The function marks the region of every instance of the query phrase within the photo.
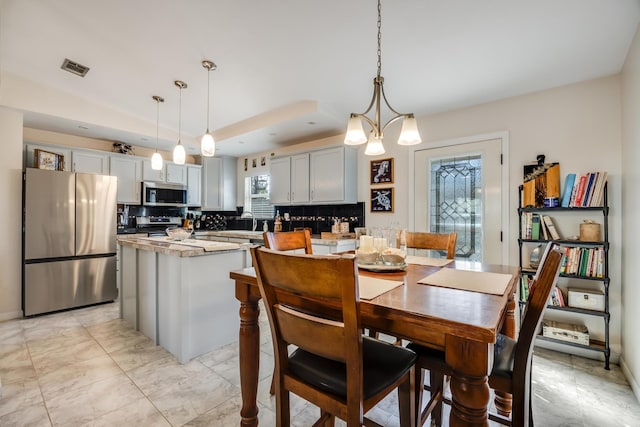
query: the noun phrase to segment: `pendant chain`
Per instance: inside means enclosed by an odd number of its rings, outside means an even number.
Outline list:
[[[377,27],[378,31],[377,36],[377,77],[379,78],[381,74],[381,2],[382,1],[378,0],[378,12]]]

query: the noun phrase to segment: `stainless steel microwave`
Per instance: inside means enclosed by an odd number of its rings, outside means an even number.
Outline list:
[[[152,182],[142,182],[142,204],[145,206],[167,206],[182,207],[186,206],[187,200],[187,190],[186,186],[177,184],[171,184]]]

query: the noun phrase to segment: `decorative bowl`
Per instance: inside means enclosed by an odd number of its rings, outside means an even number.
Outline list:
[[[404,251],[400,249],[394,248],[386,248],[381,254],[382,260],[384,263],[389,265],[404,264],[406,255]]]
[[[173,227],[175,228],[167,228],[165,231],[168,236],[171,240],[181,241],[187,238],[192,234],[191,230],[178,227]]]
[[[356,251],[356,258],[358,263],[367,263],[372,264],[376,262],[379,256],[379,254],[377,251],[373,252],[364,252]]]

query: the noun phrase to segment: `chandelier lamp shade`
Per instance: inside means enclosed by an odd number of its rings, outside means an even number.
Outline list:
[[[367,109],[362,113],[351,113],[348,124],[344,142],[347,145],[358,145],[366,143],[365,155],[380,155],[385,153],[383,142],[385,129],[391,124],[399,120],[403,121],[401,132],[398,141],[398,145],[416,145],[422,142],[418,129],[417,122],[413,113],[400,113],[390,106],[384,91],[384,79],[381,75],[381,0],[377,1],[377,74],[373,81],[374,87],[372,99]],[[385,123],[381,123],[381,107],[382,101],[394,115]],[[363,128],[363,119],[371,129],[368,139]],[[373,119],[367,116],[375,107]]]
[[[173,162],[179,165],[185,164],[186,156],[186,152],[184,147],[181,143],[181,108],[182,90],[187,88],[187,84],[182,81],[177,80],[173,82],[179,89],[180,96],[179,99],[179,118],[178,122],[179,128],[177,145],[175,147],[173,153]]]
[[[154,170],[161,170],[163,166],[163,160],[162,155],[158,152],[159,136],[159,107],[160,103],[164,102],[164,99],[159,96],[156,95],[152,96],[153,100],[157,102],[156,115],[156,149],[154,153],[151,158],[151,168]]]
[[[211,61],[207,60],[203,60],[202,65],[207,71],[208,80],[207,85],[207,122],[206,133],[202,136],[201,143],[201,152],[202,156],[207,157],[213,157],[215,154],[215,142],[214,138],[209,129],[210,105],[210,72],[217,68],[216,64]]]

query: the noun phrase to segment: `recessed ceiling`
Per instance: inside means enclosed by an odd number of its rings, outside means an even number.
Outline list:
[[[207,71],[200,63],[204,58],[215,62],[218,68],[211,72],[211,125],[221,154],[239,156],[342,133],[350,112],[362,112],[369,104],[376,67],[376,3],[372,0],[283,1],[161,0],[29,0],[3,0],[0,4],[0,66],[4,77],[0,82],[0,104],[24,110],[26,127],[126,142],[138,146],[155,147],[156,104],[150,97],[158,94],[166,99],[160,110],[161,147],[170,151],[177,138],[179,93],[172,81],[181,79],[189,85],[183,92],[182,135],[189,154],[198,154],[197,139],[206,129]],[[384,0],[382,4],[382,74],[389,103],[400,112],[414,112],[417,117],[619,73],[640,18],[640,0],[541,0],[533,2],[458,0]],[[41,89],[23,106],[18,100],[21,87],[6,87],[9,74]],[[84,78],[60,70],[65,57],[91,69]],[[107,121],[99,111],[111,111],[127,119]],[[82,100],[74,106],[58,94]]]

